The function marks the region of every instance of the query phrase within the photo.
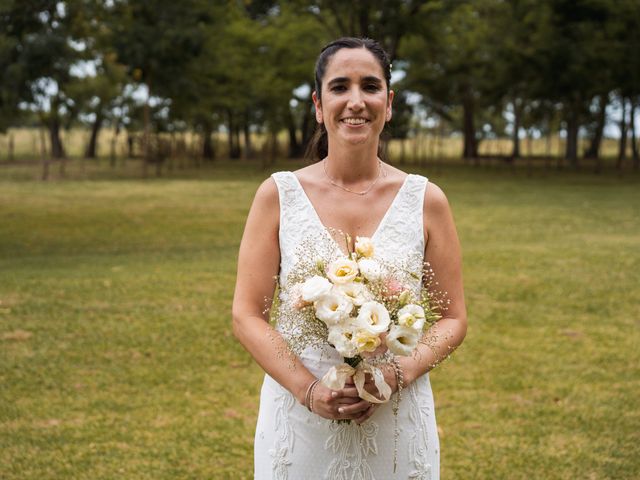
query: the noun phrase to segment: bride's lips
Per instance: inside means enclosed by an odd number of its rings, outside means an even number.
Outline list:
[[[368,119],[361,117],[348,117],[340,119],[340,123],[346,124],[347,126],[352,127],[359,127],[369,123],[369,119]]]

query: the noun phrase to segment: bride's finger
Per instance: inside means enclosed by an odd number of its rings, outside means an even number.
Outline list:
[[[378,405],[374,404],[370,404],[370,407],[360,415],[358,417],[353,419],[355,423],[360,424],[364,422],[370,418],[378,407]]]
[[[358,398],[358,392],[355,387],[351,387],[345,386],[346,387],[340,390],[336,390],[332,392],[332,399],[339,400],[345,398]]]
[[[356,418],[360,416],[369,408],[370,404],[369,402],[363,400],[352,405],[342,406],[338,407],[338,413],[342,416],[349,418]]]

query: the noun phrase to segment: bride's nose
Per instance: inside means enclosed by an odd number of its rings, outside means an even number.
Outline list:
[[[359,88],[355,87],[350,89],[349,93],[348,106],[351,110],[358,111],[364,109],[364,101],[362,93]]]

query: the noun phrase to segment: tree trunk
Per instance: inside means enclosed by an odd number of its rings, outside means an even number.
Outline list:
[[[315,118],[313,112],[313,104],[310,99],[307,103],[307,107],[305,110],[302,123],[302,132],[301,153],[305,153],[307,149],[315,128]]]
[[[228,152],[229,158],[233,158],[234,151],[233,134],[233,114],[230,108],[227,111],[227,120],[228,142]]]
[[[513,145],[513,149],[511,155],[512,159],[516,159],[520,157],[520,142],[519,135],[521,115],[521,109],[518,101],[516,99],[513,103],[514,116],[513,135],[512,139]]]
[[[150,111],[150,107],[149,103],[151,95],[151,80],[152,79],[148,78],[146,83],[148,91],[147,92],[147,97],[143,109],[144,135],[144,147],[143,170],[143,177],[147,177],[148,171],[148,166],[150,161],[151,153],[151,144],[150,132],[151,128]]]
[[[590,159],[599,159],[599,152],[606,120],[607,94],[601,96],[599,102],[599,107],[596,120],[596,127],[588,149],[585,153],[585,158]]]
[[[288,158],[299,158],[301,155],[301,146],[298,140],[297,128],[294,117],[291,111],[291,106],[287,110],[286,122],[289,140],[289,145]]]
[[[48,125],[49,129],[51,148],[51,154],[52,158],[59,159],[63,159],[65,156],[65,152],[60,136],[60,126],[59,119],[55,113],[53,113]]]
[[[150,154],[151,154],[150,143],[150,114],[149,109],[148,100],[143,107],[143,120],[144,124],[143,129],[143,141],[144,145],[143,160],[143,177],[147,177],[147,172]]]
[[[100,104],[98,111],[96,112],[96,116],[95,120],[92,125],[91,133],[90,138],[85,154],[85,158],[96,158],[96,147],[99,131],[102,125],[103,117]]]
[[[116,164],[117,157],[116,150],[117,140],[120,130],[120,129],[119,125],[117,125],[111,140],[110,151],[110,165],[112,169],[115,168]]]
[[[578,166],[578,133],[579,127],[576,112],[572,110],[573,111],[568,112],[567,123],[567,134],[565,156],[571,166],[577,168]]]
[[[274,164],[276,160],[278,153],[278,144],[277,133],[274,129],[270,134],[270,139],[269,158],[269,162],[270,164]]]
[[[203,150],[203,147],[200,141],[200,137],[191,133],[190,138],[188,149],[188,153],[189,157],[193,160],[193,165],[200,169],[202,160],[201,154]]]
[[[213,161],[215,157],[215,150],[213,145],[212,138],[213,129],[211,124],[207,123],[204,125],[203,138],[203,145],[202,156],[205,161]]]
[[[44,181],[48,180],[49,176],[49,158],[47,153],[46,142],[46,136],[43,127],[40,131],[41,161],[42,159],[42,175],[41,179]]]
[[[236,154],[234,158],[242,158],[242,150],[240,146],[240,136],[241,128],[239,124],[240,123],[236,123],[234,133],[234,142],[236,150]]]
[[[250,124],[249,113],[249,109],[245,110],[243,127],[244,149],[244,158],[249,159],[253,157],[253,148],[251,140]]]
[[[239,141],[236,141],[238,134],[238,128],[235,123],[234,112],[230,109],[227,110],[228,122],[228,138],[229,154],[229,158],[234,159],[240,158],[240,154]]]
[[[14,136],[12,132],[10,133],[9,134],[8,155],[8,160],[9,162],[13,162],[14,158],[14,148],[15,150],[14,141]]]
[[[619,170],[622,166],[623,162],[626,157],[627,131],[627,125],[626,118],[627,114],[626,105],[626,98],[622,96],[622,112],[620,124],[620,130],[621,132],[619,144],[619,149],[617,161],[616,166]]]
[[[475,136],[476,134],[474,122],[474,102],[470,95],[465,95],[463,102],[463,125],[464,143],[463,158],[468,159],[477,158],[477,144]]]

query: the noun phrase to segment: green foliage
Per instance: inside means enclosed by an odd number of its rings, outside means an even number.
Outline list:
[[[421,30],[423,25],[415,21],[414,17],[423,5],[434,3],[428,0],[373,0],[365,2],[340,2],[329,0],[320,0],[316,1],[292,1],[299,9],[314,17],[325,29],[332,39],[343,36],[350,36],[374,38],[384,46],[393,61],[397,55],[399,46],[404,36],[413,31]]]
[[[256,187],[269,174],[246,163],[226,164],[175,181],[109,180],[109,170],[96,181],[12,182],[0,178],[0,380],[0,477],[9,480],[74,478],[101,479],[252,478],[252,446],[262,373],[231,334],[230,313],[237,250],[249,204]],[[510,171],[450,167],[424,172],[448,193],[463,246],[470,327],[463,347],[431,374],[440,434],[443,479],[634,479],[640,467],[639,341],[637,306],[640,302],[639,197],[638,180],[570,173],[525,175]]]
[[[200,0],[191,0],[179,3],[167,0],[154,0],[142,2],[115,1],[108,18],[108,26],[111,34],[110,41],[118,57],[119,62],[127,65],[134,80],[145,83],[154,94],[170,96],[179,90],[184,67],[195,56],[201,52],[204,39],[204,25],[210,20],[208,2]]]
[[[498,136],[518,128],[556,133],[560,127],[568,133],[567,156],[577,156],[577,136],[583,126],[590,136],[598,137],[606,120],[600,113],[610,98],[621,97],[640,109],[640,6],[636,0],[541,0],[375,0],[366,2],[247,0],[131,1],[68,0],[0,1],[0,132],[17,123],[18,113],[34,110],[51,132],[51,143],[60,143],[58,131],[77,120],[77,113],[90,113],[128,125],[130,130],[183,131],[190,129],[207,137],[224,124],[229,135],[230,149],[239,155],[241,133],[249,149],[249,132],[267,131],[273,139],[286,128],[294,156],[299,154],[313,126],[311,103],[301,86],[312,84],[313,65],[322,44],[342,35],[368,36],[379,40],[406,74],[400,88],[419,93],[429,114],[447,123],[446,128],[464,132],[465,156],[476,156],[481,138]],[[98,67],[97,78],[77,79],[71,74],[84,60]],[[148,88],[152,99],[142,107],[140,98],[130,93],[142,84]],[[395,136],[404,136],[409,122],[393,126]],[[404,119],[407,110],[398,112],[397,120]]]

